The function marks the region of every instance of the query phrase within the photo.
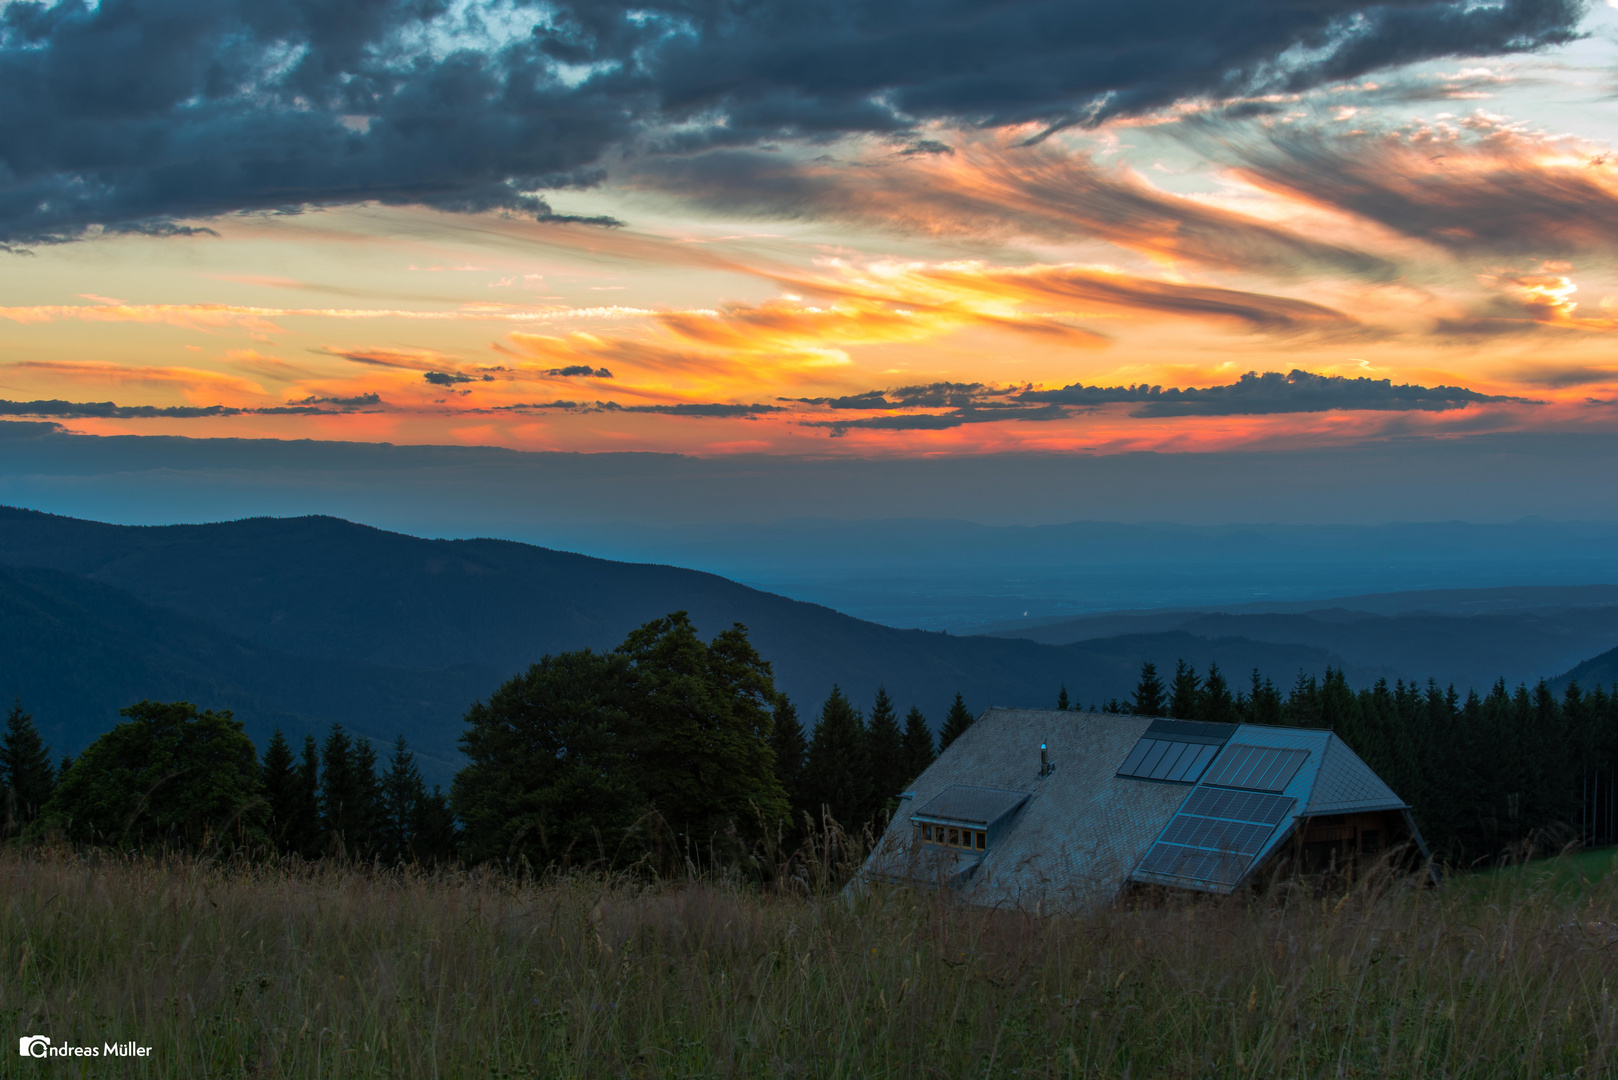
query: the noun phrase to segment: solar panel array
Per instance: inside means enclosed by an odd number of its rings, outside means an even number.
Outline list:
[[[1225,752],[1204,780],[1204,784],[1258,791],[1279,792],[1285,788],[1308,756],[1308,752],[1304,750],[1242,745],[1227,746]]]
[[[1190,796],[1139,865],[1142,872],[1233,886],[1240,880],[1279,824],[1286,820],[1296,800],[1292,798],[1256,792],[1199,788]]]
[[[1219,744],[1142,738],[1117,772],[1117,776],[1188,783],[1195,783],[1220,749]]]

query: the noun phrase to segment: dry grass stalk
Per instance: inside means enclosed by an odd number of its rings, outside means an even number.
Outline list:
[[[764,888],[708,873],[666,883],[582,873],[517,881],[497,875],[239,864],[8,850],[0,858],[0,1006],[10,1029],[82,1044],[132,1038],[156,1049],[149,1060],[33,1063],[6,1055],[1,1071],[34,1075],[413,1077],[1462,1077],[1606,1075],[1614,1067],[1618,881],[1565,887],[1519,870],[1482,884],[1423,890],[1383,873],[1329,896],[1291,885],[1264,897],[1217,902],[1143,898],[1088,917],[977,910],[927,891],[880,887],[851,897],[835,892],[836,858],[856,858],[859,845],[827,840]]]

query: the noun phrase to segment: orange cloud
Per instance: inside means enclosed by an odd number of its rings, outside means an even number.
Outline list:
[[[0,318],[20,323],[42,323],[67,320],[177,326],[194,329],[241,328],[262,336],[282,329],[274,320],[294,317],[351,320],[401,319],[424,321],[477,321],[550,322],[568,319],[609,316],[635,317],[653,313],[649,310],[615,306],[575,308],[553,306],[541,308],[507,304],[467,303],[456,309],[434,311],[370,308],[281,308],[215,304],[131,304],[107,302],[94,304],[0,307]]]
[[[1314,302],[1237,289],[1148,278],[1105,267],[1068,264],[995,267],[979,261],[940,263],[878,263],[864,269],[841,267],[840,277],[806,276],[778,279],[786,286],[824,295],[885,299],[889,303],[947,311],[962,310],[1011,329],[1021,325],[1040,331],[1057,324],[1025,312],[1027,308],[1046,308],[1046,314],[1080,318],[1119,313],[1162,314],[1235,323],[1247,329],[1274,332],[1351,329],[1358,324],[1350,315]],[[1074,311],[1074,301],[1086,306]]]
[[[1252,185],[1287,198],[1372,221],[1403,234],[1456,252],[1551,257],[1586,251],[1607,253],[1618,240],[1618,168],[1609,148],[1584,140],[1524,131],[1485,113],[1460,119],[1418,124],[1390,131],[1305,128],[1274,130],[1264,142],[1227,146],[1241,158],[1237,173]]]
[[[1157,260],[1186,261],[1223,269],[1262,270],[1289,276],[1324,266],[1361,276],[1386,277],[1394,271],[1391,262],[1352,247],[1320,241],[1274,223],[1160,190],[1130,168],[1100,164],[1088,153],[1049,142],[1030,147],[987,135],[957,145],[951,154],[904,156],[867,153],[858,161],[801,160],[785,155],[721,150],[688,158],[647,159],[630,165],[620,178],[626,188],[657,191],[726,215],[850,222],[903,234],[955,238],[1016,238],[1058,243],[1097,238]]]
[[[177,389],[190,401],[211,403],[219,394],[261,397],[266,394],[261,384],[236,376],[206,369],[188,367],[123,365],[104,361],[20,361],[6,365],[4,370],[82,386],[126,386],[135,385]]]

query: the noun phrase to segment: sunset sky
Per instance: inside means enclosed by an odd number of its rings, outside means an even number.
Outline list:
[[[10,418],[49,419],[76,433],[448,443],[539,450],[879,456],[1045,452],[1304,450],[1422,436],[1464,440],[1515,432],[1611,432],[1618,417],[1618,112],[1618,10],[1542,0],[1400,4],[985,2],[784,4],[274,3],[106,0],[100,4],[0,2],[0,89],[25,105],[0,121],[0,406]]]

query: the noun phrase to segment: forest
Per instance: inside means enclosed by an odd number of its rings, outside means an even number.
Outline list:
[[[260,752],[231,713],[182,702],[138,702],[75,759],[54,760],[21,701],[11,707],[0,746],[6,836],[122,849],[205,851],[376,863],[668,869],[692,861],[719,866],[756,865],[761,845],[787,849],[830,821],[855,834],[880,833],[903,791],[974,719],[959,692],[934,738],[928,719],[912,704],[903,716],[884,688],[863,708],[835,687],[806,725],[739,623],[705,643],[683,611],[640,626],[612,651],[579,650],[548,655],[468,709],[460,745],[468,761],[447,791],[427,788],[402,734],[381,761],[374,744],[335,725],[295,749],[278,729]],[[1408,801],[1436,858],[1453,867],[1473,866],[1613,839],[1613,769],[1618,697],[1604,688],[1494,685],[1487,693],[1399,682],[1355,689],[1332,668],[1320,679],[1300,673],[1285,692],[1257,670],[1236,690],[1215,664],[1201,672],[1183,660],[1164,676],[1147,662],[1132,697],[1089,706],[1104,712],[1331,729]],[[1053,697],[1056,709],[1080,709],[1064,685]]]

